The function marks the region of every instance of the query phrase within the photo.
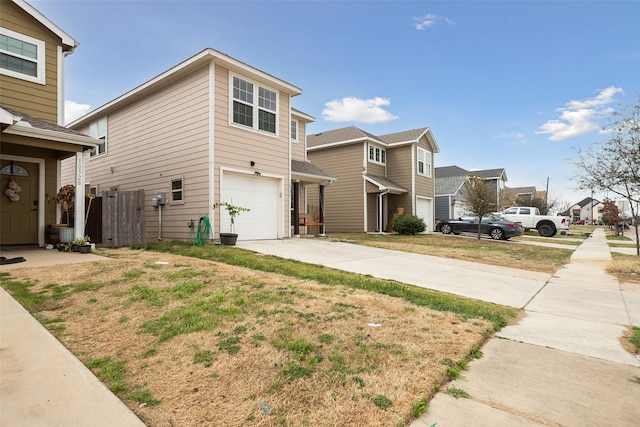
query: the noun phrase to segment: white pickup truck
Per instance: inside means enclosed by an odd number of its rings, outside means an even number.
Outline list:
[[[559,230],[569,230],[570,218],[566,216],[560,216],[540,215],[539,209],[535,207],[511,207],[502,212],[501,216],[515,222],[520,222],[525,230],[536,229],[539,235],[545,237],[551,237],[556,235]]]

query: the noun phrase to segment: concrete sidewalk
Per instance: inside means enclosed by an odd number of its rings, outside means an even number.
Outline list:
[[[72,354],[12,297],[0,287],[0,426],[35,426],[145,426],[134,413],[112,393]],[[24,255],[26,262],[0,266],[0,273],[18,268],[65,264],[82,261],[89,262],[109,259],[95,255],[84,255],[42,250],[3,251],[3,256],[10,258]],[[74,268],[70,265],[61,268]]]
[[[556,273],[544,287],[525,307],[527,315],[518,325],[506,327],[497,334],[500,339],[493,339],[483,347],[484,357],[471,363],[463,378],[449,384],[470,394],[468,399],[456,399],[447,393],[439,393],[430,403],[429,411],[413,423],[412,427],[473,425],[478,426],[508,425],[513,426],[638,426],[640,422],[640,385],[636,382],[640,375],[640,361],[622,348],[619,339],[627,326],[640,326],[640,287],[621,288],[616,279],[604,271],[610,253],[603,231],[599,229],[574,252],[570,263]]]
[[[413,427],[476,426],[638,426],[640,419],[640,386],[633,380],[640,377],[640,360],[623,349],[619,339],[629,325],[640,326],[640,286],[621,287],[616,279],[603,270],[612,257],[602,229],[597,229],[592,238],[586,239],[574,252],[569,263],[552,276],[441,258],[313,239],[293,239],[278,241],[238,242],[240,247],[268,254],[398,281],[482,300],[525,309],[527,316],[517,325],[505,328],[483,347],[484,357],[471,363],[463,378],[447,385],[464,390],[470,395],[468,399],[457,399],[441,391],[429,404],[429,411],[413,423]]]

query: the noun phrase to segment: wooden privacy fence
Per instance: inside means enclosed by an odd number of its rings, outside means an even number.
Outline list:
[[[131,244],[144,243],[145,239],[145,233],[144,190],[138,190],[136,191],[104,191],[102,199],[102,243],[108,247],[118,247]]]

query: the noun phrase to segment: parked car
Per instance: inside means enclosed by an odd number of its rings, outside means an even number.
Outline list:
[[[511,207],[501,213],[501,217],[511,221],[521,222],[525,230],[536,229],[541,237],[552,237],[556,235],[559,230],[569,230],[570,217],[566,216],[562,216],[540,215],[538,207]]]
[[[575,220],[574,222],[573,220],[573,225],[585,225],[585,220]]]
[[[508,240],[509,238],[523,235],[524,231],[521,223],[507,220],[496,215],[491,214],[482,217],[481,226],[481,233],[488,235],[495,240]],[[436,224],[436,230],[445,234],[478,233],[478,217],[469,216],[465,216],[455,219],[451,219],[440,221]]]

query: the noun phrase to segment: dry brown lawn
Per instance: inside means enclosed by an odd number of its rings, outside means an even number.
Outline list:
[[[434,396],[434,385],[446,383],[458,361],[465,360],[474,347],[482,344],[490,333],[491,323],[478,319],[463,319],[456,315],[413,305],[403,300],[339,286],[332,287],[279,275],[169,254],[122,249],[107,251],[115,260],[51,268],[12,270],[11,278],[35,283],[29,290],[49,297],[37,308],[39,318],[53,330],[64,345],[99,375],[148,426],[344,426],[348,425],[385,426],[408,425],[413,418],[412,409],[421,399]]]

